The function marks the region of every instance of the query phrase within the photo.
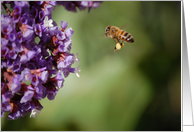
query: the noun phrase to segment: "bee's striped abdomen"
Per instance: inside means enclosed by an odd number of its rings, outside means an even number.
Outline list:
[[[126,31],[120,30],[117,35],[118,38],[122,40],[122,34]]]
[[[133,43],[134,41],[133,36],[129,33],[125,32],[127,31],[121,30],[118,32],[118,38],[129,43]]]

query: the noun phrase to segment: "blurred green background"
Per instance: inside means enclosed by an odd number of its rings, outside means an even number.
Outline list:
[[[28,116],[11,121],[6,119],[7,117],[6,113],[1,120],[1,130],[12,130],[21,131],[26,130],[51,131],[69,131],[73,130],[92,131],[147,131],[145,130],[153,131],[181,131],[181,2],[156,2],[152,1],[148,2],[116,1],[106,1],[101,4],[99,8],[93,9],[88,13],[88,10],[78,11],[77,13],[69,12],[61,6],[55,8],[53,15],[53,20],[55,20],[60,27],[60,20],[67,21],[74,31],[72,39],[72,53],[79,53],[80,64],[74,62],[73,67],[81,66],[80,79],[75,74],[71,74],[65,80],[63,88],[59,90],[55,99],[51,102],[46,98],[40,102],[44,107],[40,114],[35,119]],[[105,27],[109,25],[120,26],[127,24],[129,22],[129,27],[125,30],[133,35],[135,42],[132,44],[125,43],[124,47],[115,53],[113,51],[115,44],[113,40],[104,38]]]

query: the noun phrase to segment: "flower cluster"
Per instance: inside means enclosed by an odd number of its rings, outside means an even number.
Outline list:
[[[71,73],[75,73],[79,78],[80,67],[72,68],[72,64],[75,62],[79,63],[78,54],[70,53],[72,42],[71,38],[74,32],[71,28],[67,28],[69,23],[61,21],[60,29],[52,19],[51,13],[57,1],[48,1],[50,2],[42,1],[37,2],[35,1],[6,1],[1,1],[1,6],[6,10],[7,14],[2,14],[1,17],[1,115],[3,118],[4,112],[10,112],[7,119],[14,120],[29,113],[31,113],[30,117],[36,117],[40,112],[43,107],[38,101],[46,97],[50,100],[54,99],[58,91],[63,85],[64,79]],[[9,3],[11,10],[6,7]]]
[[[102,2],[103,1],[57,1],[57,5],[61,5],[65,7],[66,10],[74,12],[77,12],[77,8],[80,10],[86,10],[84,9],[88,8],[88,12],[89,12],[91,8],[95,8],[99,7]]]

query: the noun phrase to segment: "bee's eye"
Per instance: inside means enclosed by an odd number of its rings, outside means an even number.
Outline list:
[[[108,31],[110,30],[110,27],[109,27],[105,30]]]

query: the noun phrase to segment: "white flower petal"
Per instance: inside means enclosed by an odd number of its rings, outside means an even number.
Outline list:
[[[45,16],[44,22],[45,24],[48,20],[48,16]]]
[[[47,28],[48,27],[53,27],[55,25],[51,24],[54,22],[53,21],[52,19],[48,20],[48,16],[45,16],[44,22],[44,26]]]
[[[48,26],[51,27],[55,26],[53,24],[52,25],[53,21],[51,18],[48,22]]]
[[[47,21],[49,22],[47,23],[52,24],[53,20],[51,19]]]
[[[78,54],[77,52],[74,56],[74,61],[78,63],[80,63],[80,59],[76,56],[78,56]]]
[[[80,76],[77,72],[76,75],[77,77],[81,77]]]
[[[81,71],[80,66],[76,67],[78,68],[75,68],[74,74],[75,73],[77,77],[79,77],[81,76],[77,73]]]
[[[39,115],[41,111],[36,109],[33,109],[30,115],[30,119],[31,117],[36,118],[38,113]]]
[[[53,27],[55,25],[51,24],[50,23],[49,27]]]

